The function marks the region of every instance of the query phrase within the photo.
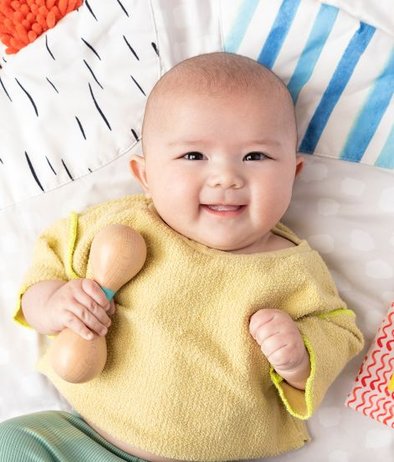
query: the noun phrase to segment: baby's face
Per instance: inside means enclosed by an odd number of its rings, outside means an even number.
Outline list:
[[[296,156],[296,142],[277,100],[270,95],[263,97],[255,91],[245,91],[224,96],[201,96],[189,92],[160,103],[156,109],[154,120],[144,139],[144,165],[140,174],[145,192],[151,196],[156,209],[163,220],[177,232],[204,245],[221,250],[248,253],[264,251],[271,230],[283,216],[290,202],[297,165],[301,165],[302,159]]]

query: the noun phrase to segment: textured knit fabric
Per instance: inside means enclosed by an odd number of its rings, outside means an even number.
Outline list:
[[[0,462],[119,462],[123,461],[130,462],[143,462],[143,460],[130,455],[110,444],[78,416],[64,412],[56,411],[47,411],[14,418],[0,424]]]
[[[148,246],[147,262],[140,273],[116,294],[117,311],[107,338],[109,359],[101,376],[86,384],[69,384],[59,379],[51,369],[47,356],[41,361],[40,368],[81,415],[94,424],[120,440],[158,455],[184,460],[228,460],[263,457],[277,454],[302,446],[309,437],[301,419],[307,419],[320,403],[327,389],[349,359],[361,349],[362,337],[355,324],[354,315],[339,297],[326,267],[317,253],[280,223],[273,231],[296,244],[286,249],[250,255],[241,255],[210,249],[176,233],[160,219],[149,201],[141,196],[132,196],[99,205],[78,216],[59,222],[41,236],[37,245],[33,265],[22,290],[41,280],[90,276],[89,249],[94,235],[108,223],[128,224],[142,234]],[[273,371],[248,330],[250,316],[261,308],[285,309],[298,324],[311,358],[312,370],[304,392],[289,386]],[[19,310],[15,317],[24,322]]]

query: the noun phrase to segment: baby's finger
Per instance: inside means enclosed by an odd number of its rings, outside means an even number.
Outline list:
[[[278,357],[278,352],[281,352],[281,356],[284,352],[284,349],[286,349],[287,345],[282,336],[276,333],[267,337],[263,339],[261,343],[260,342],[261,349],[264,354],[271,363],[276,363],[274,357]]]
[[[86,294],[90,296],[97,304],[103,307],[106,311],[109,309],[110,305],[109,301],[106,296],[104,292],[98,283],[93,280],[89,279],[84,279],[82,282],[82,288]]]
[[[259,329],[264,325],[271,322],[274,318],[275,312],[274,314],[274,310],[266,309],[260,309],[251,316],[249,323],[249,328],[250,332],[254,337],[254,335],[258,329]]]
[[[90,299],[90,306],[87,307],[85,304],[79,303],[76,301],[69,307],[69,311],[73,314],[89,329],[93,332],[99,335],[103,336],[107,334],[108,328],[111,323],[111,321],[106,312],[93,301]]]
[[[97,320],[101,324],[106,327],[109,327],[111,323],[111,320],[104,307],[97,303],[96,301],[83,291],[78,292],[80,293],[75,294],[75,299],[77,303],[81,305],[89,311]],[[108,309],[110,308],[110,304],[107,300],[108,305]],[[80,313],[75,313],[78,315]]]
[[[86,340],[92,340],[94,337],[94,333],[89,329],[86,326],[79,318],[71,313],[64,325],[75,333],[80,336]]]
[[[114,300],[111,300],[110,303],[110,308],[107,312],[108,316],[113,316],[115,312],[116,308]]]

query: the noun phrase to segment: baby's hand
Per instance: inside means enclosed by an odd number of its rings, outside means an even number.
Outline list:
[[[113,301],[108,301],[104,293],[100,287],[95,281],[88,279],[77,279],[67,282],[55,291],[47,301],[48,313],[50,314],[52,327],[54,331],[58,332],[67,327],[79,335],[87,340],[93,339],[93,334],[105,336],[111,323],[110,316],[115,312],[115,306]]]
[[[310,373],[310,366],[309,357],[304,344],[302,337],[296,324],[286,312],[274,309],[261,309],[252,315],[249,325],[250,333],[260,346],[263,353],[276,371],[279,374],[289,383],[297,388],[304,389],[306,380]]]

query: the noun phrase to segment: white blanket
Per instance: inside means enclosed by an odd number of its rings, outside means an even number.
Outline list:
[[[30,260],[33,244],[39,232],[57,218],[100,201],[138,191],[127,169],[130,153],[140,152],[140,128],[146,95],[161,73],[183,58],[204,52],[225,49],[263,60],[288,83],[296,100],[300,145],[304,142],[306,166],[296,184],[294,198],[284,221],[320,251],[332,272],[342,296],[356,313],[368,347],[394,295],[394,179],[392,81],[393,27],[391,2],[329,1],[330,5],[314,0],[238,0],[231,2],[215,0],[132,0],[112,1],[91,0],[63,19],[55,28],[15,55],[9,56],[0,48],[0,214],[0,420],[37,410],[68,408],[49,383],[34,370],[34,364],[45,343],[44,338],[13,323],[11,319],[20,282]],[[362,353],[350,363],[331,388],[321,407],[309,423],[313,441],[300,451],[271,459],[279,461],[365,462],[391,460],[394,452],[394,431],[344,406],[344,402],[363,358]],[[302,74],[300,65],[306,63],[308,74]],[[356,42],[350,55],[345,55],[348,47]],[[324,24],[326,29],[314,29],[315,24]],[[350,156],[354,162],[339,160]],[[314,43],[312,33],[318,33]]]

